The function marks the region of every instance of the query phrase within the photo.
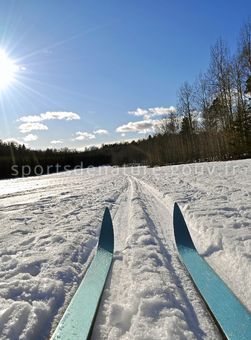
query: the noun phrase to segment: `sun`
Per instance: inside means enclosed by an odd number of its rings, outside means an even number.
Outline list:
[[[6,51],[0,48],[0,92],[6,89],[7,88],[15,81],[18,70],[19,69],[15,62],[9,57]]]

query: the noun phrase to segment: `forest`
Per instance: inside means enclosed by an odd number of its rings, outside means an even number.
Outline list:
[[[16,143],[0,141],[0,178],[6,178],[22,176],[37,175],[59,171],[69,170],[78,167],[109,165],[114,165],[118,166],[136,164],[155,166],[193,162],[228,160],[232,159],[247,158],[251,157],[251,21],[247,21],[242,27],[238,38],[236,51],[232,53],[223,39],[219,38],[211,48],[209,65],[206,71],[198,75],[197,79],[192,83],[185,81],[180,87],[177,94],[177,110],[162,118],[153,134],[144,139],[127,143],[120,143],[108,145],[104,145],[100,148],[93,147],[83,152],[67,149],[32,150]],[[26,167],[26,171],[21,171],[22,167]]]

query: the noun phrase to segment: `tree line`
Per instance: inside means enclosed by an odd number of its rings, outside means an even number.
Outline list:
[[[231,53],[225,41],[221,37],[211,48],[209,65],[207,70],[199,75],[194,83],[184,82],[177,93],[177,110],[172,112],[159,123],[154,134],[145,139],[128,143],[117,143],[110,145],[104,145],[100,148],[92,148],[82,152],[66,149],[29,150],[24,145],[0,142],[0,178],[35,175],[73,169],[78,166],[84,167],[106,165],[142,164],[153,166],[157,165],[176,164],[187,162],[234,159],[243,158],[251,157],[251,21],[247,21],[241,29],[235,53]],[[28,166],[24,173],[19,170],[24,166]]]
[[[157,156],[161,163],[185,161],[214,160],[222,160],[234,158],[250,157],[251,149],[251,21],[247,21],[241,29],[237,44],[237,51],[231,54],[226,42],[220,37],[211,48],[209,65],[207,70],[199,75],[193,84],[186,81],[180,87],[177,97],[177,113],[171,113],[159,128],[159,141],[162,146],[162,152]]]

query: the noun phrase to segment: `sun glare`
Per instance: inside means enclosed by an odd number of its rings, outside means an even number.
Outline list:
[[[18,70],[18,66],[15,63],[8,55],[3,49],[0,49],[0,91],[3,91],[15,81],[15,77]]]

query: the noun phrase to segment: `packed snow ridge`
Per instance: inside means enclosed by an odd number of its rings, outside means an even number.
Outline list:
[[[197,293],[178,257],[173,235],[172,212],[174,201],[178,202],[183,212],[195,244],[200,253],[204,257],[247,308],[251,311],[251,180],[251,160],[203,163],[153,168],[141,167],[120,168],[104,167],[81,170],[33,178],[0,181],[0,216],[1,220],[0,239],[0,339],[48,339],[51,335],[79,284],[95,252],[104,208],[109,207],[113,218],[115,237],[115,255],[93,331],[93,339],[137,339],[216,339],[220,337],[203,303]]]

